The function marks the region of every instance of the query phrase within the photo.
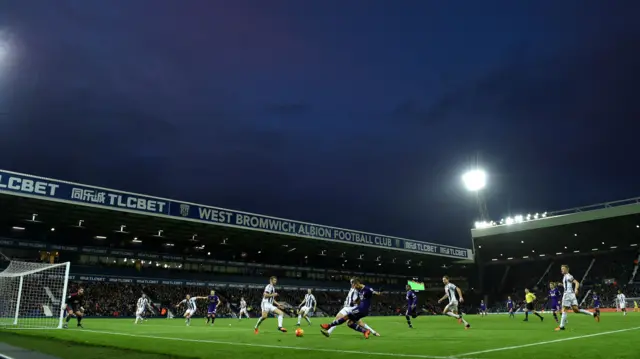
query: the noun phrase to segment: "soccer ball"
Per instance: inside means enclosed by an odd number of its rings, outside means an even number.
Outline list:
[[[304,334],[304,330],[300,328],[299,328],[295,330],[295,333],[296,337],[302,337]]]

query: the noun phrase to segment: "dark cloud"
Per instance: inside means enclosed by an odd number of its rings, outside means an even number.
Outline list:
[[[492,170],[491,209],[501,214],[509,208],[559,208],[635,194],[636,186],[620,179],[638,177],[628,152],[633,150],[639,115],[636,85],[639,81],[637,21],[633,10],[640,2],[582,3],[577,11],[575,2],[494,2],[455,9],[446,3],[430,4],[419,1],[384,7],[349,2],[339,11],[325,3],[277,2],[273,4],[238,0],[234,2],[195,0],[186,4],[157,0],[152,9],[142,2],[61,1],[34,7],[22,1],[0,1],[0,31],[9,29],[18,46],[13,70],[0,79],[0,167],[258,212],[435,241],[468,245],[468,228],[476,213],[473,203],[459,187],[458,174],[478,157]]]

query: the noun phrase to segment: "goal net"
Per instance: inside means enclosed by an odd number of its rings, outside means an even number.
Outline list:
[[[0,328],[12,327],[35,328],[61,328],[64,316],[65,304],[69,273],[70,263],[51,264],[11,261],[7,268],[0,273]]]

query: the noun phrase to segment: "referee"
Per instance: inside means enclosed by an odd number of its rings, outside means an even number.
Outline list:
[[[533,312],[533,314],[540,318],[541,322],[545,319],[534,309],[534,301],[536,300],[536,296],[527,289],[525,289],[525,317],[524,321],[528,321],[529,313],[529,312]]]

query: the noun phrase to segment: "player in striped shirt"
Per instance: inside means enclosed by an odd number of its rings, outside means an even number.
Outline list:
[[[445,284],[445,295],[439,299],[438,303],[440,303],[447,299],[450,301],[445,307],[443,311],[443,315],[450,316],[458,320],[458,322],[465,325],[465,329],[469,329],[471,327],[469,323],[464,319],[462,313],[458,313],[458,307],[459,303],[463,303],[464,301],[461,290],[452,283],[450,281],[448,276],[443,276],[443,284]]]
[[[185,307],[185,312],[183,316],[186,320],[185,322],[187,326],[190,326],[192,316],[196,314],[197,309],[197,305],[196,301],[199,299],[207,299],[207,297],[201,296],[191,297],[188,293],[184,300],[177,304],[176,308],[182,305],[186,306]]]
[[[562,313],[560,323],[560,325],[554,330],[559,331],[565,330],[565,326],[567,323],[567,313],[571,308],[575,314],[576,313],[592,316],[596,321],[600,322],[600,317],[599,313],[592,313],[586,310],[579,308],[577,296],[580,284],[569,272],[569,265],[561,265],[561,272],[563,276],[563,280],[561,284],[564,289],[562,300]]]
[[[628,315],[627,314],[626,307],[627,305],[626,300],[626,296],[621,292],[623,291],[619,290],[616,299],[618,303],[618,306],[623,313],[624,316]]]
[[[312,312],[316,311],[317,302],[314,295],[312,294],[312,290],[308,288],[307,293],[302,301],[299,305],[297,326],[301,326],[301,320],[303,317],[307,321],[310,326],[311,322],[309,318],[309,313],[313,308]]]
[[[138,321],[143,322],[144,320],[143,314],[144,315],[146,309],[152,310],[152,308],[149,300],[147,296],[143,293],[141,297],[138,299],[137,303],[136,318],[134,324],[138,324]]]
[[[239,320],[241,320],[243,313],[248,319],[249,317],[249,315],[247,309],[247,304],[244,298],[245,297],[241,297],[240,304],[240,309],[238,317]]]
[[[266,320],[269,314],[272,313],[277,316],[278,324],[278,331],[287,333],[287,330],[283,326],[283,319],[284,313],[283,313],[281,304],[274,299],[278,296],[278,294],[275,289],[275,285],[277,284],[277,277],[273,276],[269,279],[269,283],[265,288],[263,295],[263,299],[261,305],[262,314],[254,328],[255,335],[259,333],[259,327],[264,320]]]
[[[343,307],[334,319],[336,321],[340,319],[348,316],[357,306],[359,298],[358,290],[354,287],[355,278],[350,279],[351,287],[344,302]],[[379,336],[381,335],[368,325],[361,320],[358,324],[363,327],[370,331],[374,336]],[[336,329],[335,325],[327,330],[323,330],[321,333],[327,337],[330,337],[331,333]]]

